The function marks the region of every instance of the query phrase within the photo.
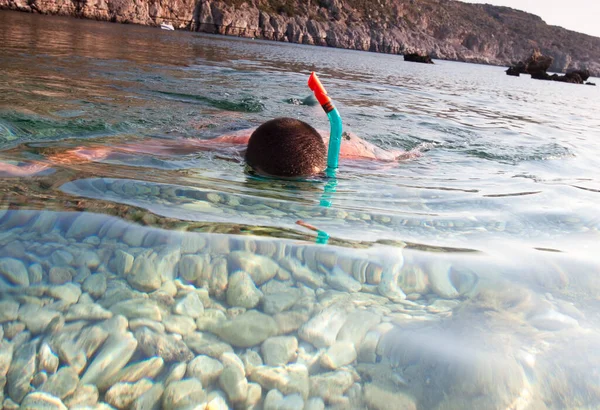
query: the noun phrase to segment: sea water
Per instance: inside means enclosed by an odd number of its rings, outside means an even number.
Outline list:
[[[253,40],[11,12],[0,12],[0,205],[0,397],[6,409],[19,406],[147,408],[382,409],[592,409],[600,404],[600,218],[599,213],[600,91],[594,87],[505,76],[504,68],[442,61],[429,65],[406,63],[398,56]],[[239,152],[177,150],[178,145],[251,128],[279,115],[306,120],[318,129],[328,129],[327,116],[311,98],[306,82],[311,71],[316,71],[342,114],[345,129],[384,149],[414,150],[421,155],[393,163],[341,160],[337,182],[262,180],[246,173]],[[172,147],[155,155],[126,150],[84,161],[58,160],[73,150],[158,144]],[[307,223],[330,235],[324,245]]]

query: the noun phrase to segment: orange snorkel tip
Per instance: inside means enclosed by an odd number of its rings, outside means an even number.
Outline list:
[[[325,106],[331,102],[331,100],[317,76],[313,71],[308,80],[308,84],[309,88],[313,91],[313,93],[321,106],[325,109]],[[327,113],[327,108],[326,111]]]

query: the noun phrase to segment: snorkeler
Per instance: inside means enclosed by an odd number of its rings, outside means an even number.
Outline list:
[[[73,164],[90,161],[101,161],[116,152],[151,154],[190,154],[200,151],[209,151],[227,153],[235,153],[243,156],[247,165],[258,174],[275,177],[304,177],[317,175],[324,172],[331,177],[336,170],[338,158],[384,161],[388,162],[411,158],[419,155],[418,151],[384,150],[350,133],[342,133],[341,119],[314,72],[309,79],[310,87],[328,115],[331,125],[330,136],[324,135],[307,123],[293,118],[275,118],[264,123],[254,130],[243,130],[236,133],[209,140],[193,140],[187,139],[146,141],[119,145],[112,147],[80,147],[49,156],[49,165],[39,162],[32,165],[11,165],[0,162],[0,174],[19,176],[33,175],[54,164]]]

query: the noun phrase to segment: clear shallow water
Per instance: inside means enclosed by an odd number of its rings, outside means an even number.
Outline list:
[[[410,149],[427,146],[421,157],[391,165],[343,161],[330,207],[322,206],[324,182],[259,181],[246,175],[238,157],[207,152],[156,155],[120,153],[95,162],[55,164],[33,176],[1,176],[0,279],[3,341],[0,350],[6,369],[5,401],[34,400],[28,391],[47,391],[73,407],[80,396],[126,409],[117,399],[126,388],[138,409],[150,402],[176,409],[190,404],[170,398],[186,394],[194,404],[212,400],[228,406],[278,408],[299,404],[337,408],[383,408],[393,402],[422,409],[482,409],[595,408],[598,402],[599,274],[598,194],[600,183],[596,157],[600,152],[598,88],[507,77],[501,68],[437,61],[434,67],[405,63],[395,56],[164,31],[149,28],[4,12],[0,14],[0,161],[26,167],[78,146],[116,146],[134,141],[205,139],[255,126],[275,116],[294,116],[327,130],[327,119],[319,106],[305,105],[307,74],[316,70],[341,111],[346,129],[383,148]],[[328,246],[316,245],[314,233],[296,224],[300,219],[330,234]],[[207,368],[208,355],[227,369],[207,377],[197,368]],[[40,357],[58,357],[59,371]],[[243,359],[242,371],[235,357],[221,353],[231,352]],[[254,370],[257,354],[265,366]],[[130,368],[142,362],[144,371]]]

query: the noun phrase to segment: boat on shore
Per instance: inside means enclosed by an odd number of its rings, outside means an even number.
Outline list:
[[[168,30],[174,30],[174,28],[172,24],[168,23],[161,23],[160,26],[161,29]]]

